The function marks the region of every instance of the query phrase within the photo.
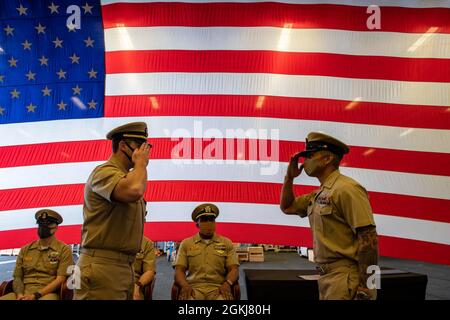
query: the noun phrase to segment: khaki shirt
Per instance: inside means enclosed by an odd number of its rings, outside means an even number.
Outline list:
[[[208,243],[197,234],[194,236],[186,239],[181,242],[175,261],[174,266],[184,266],[188,272],[186,279],[190,285],[210,283],[219,285],[225,282],[228,271],[228,267],[235,265],[239,265],[234,247],[230,239],[216,234]]]
[[[139,280],[142,275],[143,274],[148,271],[156,271],[155,262],[156,257],[154,245],[151,240],[144,236],[142,240],[141,246],[141,250],[137,253],[135,262],[133,266],[134,270],[135,278],[135,282]]]
[[[345,258],[358,262],[357,253],[358,247],[356,231],[357,228],[371,225],[375,226],[374,219],[369,201],[367,191],[359,183],[336,170],[330,175],[319,189],[314,191],[309,194],[297,197],[294,202],[294,206],[298,214],[302,217],[308,216],[313,236],[313,244],[315,263],[330,263],[340,259]]]
[[[22,247],[17,258],[14,273],[14,278],[21,278],[26,287],[31,286],[44,287],[56,279],[56,276],[64,276],[68,275],[68,267],[74,264],[73,261],[72,252],[69,246],[54,238],[48,247],[40,247],[40,240],[35,241]]]
[[[94,249],[103,249],[112,250],[134,255],[140,250],[146,213],[146,204],[144,198],[132,203],[115,202],[111,199],[113,191],[119,181],[127,175],[128,171],[123,167],[119,161],[112,156],[107,162],[95,168],[89,177],[85,186],[83,212],[84,220],[82,230],[82,247]]]

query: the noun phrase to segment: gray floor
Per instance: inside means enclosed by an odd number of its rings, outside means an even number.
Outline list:
[[[382,267],[388,267],[418,273],[424,274],[428,275],[427,300],[450,300],[450,266],[433,264],[408,260],[403,260],[384,257],[379,260]],[[296,253],[281,253],[265,252],[265,262],[261,263],[242,263],[240,267],[240,281],[242,300],[247,298],[243,269],[314,269],[314,264],[301,257]],[[157,279],[153,295],[155,300],[166,300],[170,299],[170,291],[173,281],[173,270],[165,255],[157,258]],[[14,266],[15,257],[4,256],[0,256],[0,281],[11,279]]]

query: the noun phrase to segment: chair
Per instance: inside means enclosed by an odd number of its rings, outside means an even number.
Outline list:
[[[13,292],[13,280],[8,280],[10,281],[3,281],[0,285],[0,296],[6,295],[7,294]]]
[[[66,281],[64,281],[59,290],[60,301],[61,300],[72,300],[73,296],[73,290],[67,288],[67,286]],[[0,285],[0,296],[6,295],[7,294],[13,292],[13,280],[9,280],[7,281],[3,281]]]
[[[154,277],[152,281],[148,284],[143,287],[144,300],[153,300],[152,296],[155,284],[156,277]]]
[[[74,292],[73,289],[69,289],[67,286],[67,281],[64,281],[62,285],[61,284],[60,293],[60,300],[73,300],[73,296]]]
[[[172,286],[171,293],[171,299],[174,300],[179,300],[179,296],[181,288],[174,282]],[[236,282],[231,288],[234,299],[235,300],[240,300],[241,297],[240,286],[238,282]]]

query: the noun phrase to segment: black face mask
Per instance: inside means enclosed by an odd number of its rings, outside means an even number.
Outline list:
[[[53,229],[51,228],[46,225],[40,224],[38,227],[38,234],[39,238],[44,239],[49,237],[52,236],[51,230]]]
[[[129,145],[127,141],[124,141],[124,142],[127,146],[132,152],[132,154],[134,153],[135,149],[134,149]],[[131,157],[126,153],[123,151],[122,151],[127,158],[128,158],[131,163],[132,163],[132,157]]]

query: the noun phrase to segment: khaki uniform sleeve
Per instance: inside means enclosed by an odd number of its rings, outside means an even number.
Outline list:
[[[174,268],[176,266],[182,266],[186,268],[187,269],[188,268],[187,251],[187,246],[185,241],[182,241],[177,252],[175,261],[173,264]]]
[[[312,193],[300,196],[296,198],[295,199],[292,206],[293,206],[299,216],[303,218],[307,216],[307,209],[309,205],[311,199],[313,199],[315,195],[315,192],[312,192]]]
[[[372,225],[375,226],[375,224],[371,206],[369,202],[367,191],[360,185],[352,185],[345,188],[342,188],[342,190],[338,195],[338,208],[342,213],[344,218],[349,225],[352,229],[355,234],[357,228],[368,226]]]
[[[57,272],[57,276],[67,276],[68,274],[68,267],[74,264],[71,248],[67,245],[65,245],[62,250],[61,253],[61,257],[59,263]]]
[[[112,202],[111,197],[114,189],[120,180],[126,176],[126,174],[118,169],[112,166],[105,166],[100,168],[93,174],[92,181],[92,190],[107,200]]]
[[[156,260],[155,248],[153,244],[151,242],[146,245],[144,256],[142,262],[143,266],[142,267],[144,273],[148,271],[154,271],[156,272],[155,260]]]
[[[24,248],[21,248],[21,249],[18,256],[16,260],[16,263],[13,275],[14,279],[15,278],[23,279],[24,274],[23,273],[23,257],[25,253],[25,252]]]
[[[231,241],[227,241],[226,247],[227,251],[226,266],[227,267],[229,267],[233,265],[239,265],[239,263],[237,257],[235,248],[232,243]]]

